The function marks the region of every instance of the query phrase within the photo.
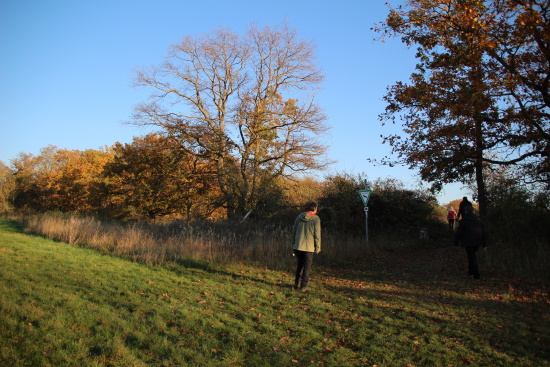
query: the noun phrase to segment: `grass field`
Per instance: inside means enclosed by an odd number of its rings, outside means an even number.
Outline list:
[[[468,280],[464,273],[465,253],[453,247],[409,248],[377,253],[357,264],[334,268],[313,264],[310,294],[291,291],[293,260],[289,255],[285,270],[272,270],[244,265],[219,265],[190,260],[159,265],[144,265],[97,251],[29,235],[15,222],[0,218],[0,366],[418,366],[550,366],[550,306],[547,286],[506,279],[484,268],[482,281]]]

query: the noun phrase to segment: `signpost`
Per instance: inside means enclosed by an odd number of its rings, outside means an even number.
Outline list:
[[[372,190],[359,190],[359,194],[364,205],[366,230],[366,237],[367,247],[368,245],[369,240],[368,231],[368,203]]]

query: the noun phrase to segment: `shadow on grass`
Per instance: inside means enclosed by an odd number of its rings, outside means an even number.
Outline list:
[[[465,269],[466,257],[463,249],[445,246],[431,249],[411,249],[382,253],[357,267],[346,269],[324,269],[320,275],[323,291],[362,301],[366,308],[374,308],[390,319],[407,318],[412,326],[421,329],[431,328],[437,334],[442,333],[449,338],[457,337],[460,341],[472,348],[486,344],[494,350],[518,360],[525,358],[546,361],[550,360],[550,304],[548,300],[549,287],[543,284],[527,284],[517,279],[506,279],[486,269],[483,280],[468,279]]]
[[[14,220],[9,219],[5,218],[0,218],[0,231],[4,231],[10,233],[23,233],[25,228],[24,225]]]
[[[538,301],[500,300],[492,294],[489,299],[483,299],[483,289],[477,294],[473,284],[467,297],[460,293],[465,287],[458,286],[453,293],[441,290],[450,287],[436,282],[431,285],[422,285],[420,289],[415,289],[418,285],[404,283],[397,289],[388,290],[372,289],[363,290],[350,287],[324,284],[324,291],[348,297],[360,298],[364,303],[363,316],[372,317],[372,314],[378,314],[377,320],[388,322],[400,321],[407,325],[408,332],[419,335],[434,334],[438,337],[453,340],[474,350],[483,345],[487,345],[500,354],[512,357],[515,361],[525,358],[547,362],[550,358],[550,321],[548,317],[548,306],[543,299]]]
[[[188,272],[189,269],[193,269],[215,275],[219,275],[229,279],[241,282],[251,282],[269,287],[276,287],[282,290],[293,291],[290,283],[269,280],[258,278],[258,276],[243,274],[233,271],[226,270],[224,264],[213,263],[191,259],[179,259],[172,264],[163,265],[166,269],[179,276],[185,276]]]

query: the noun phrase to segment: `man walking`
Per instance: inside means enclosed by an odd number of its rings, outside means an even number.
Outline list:
[[[468,259],[468,274],[476,279],[480,279],[480,275],[476,253],[481,245],[485,250],[486,246],[486,243],[483,224],[479,218],[474,214],[473,206],[469,205],[464,208],[465,215],[459,223],[455,238],[455,246],[461,245],[465,247]]]
[[[295,275],[295,281],[293,289],[299,289],[303,292],[309,291],[308,284],[313,257],[314,253],[319,253],[321,250],[321,229],[320,218],[317,216],[318,206],[317,202],[312,201],[307,204],[304,212],[300,213],[295,220],[292,230],[292,246],[294,255],[297,259],[297,267]]]

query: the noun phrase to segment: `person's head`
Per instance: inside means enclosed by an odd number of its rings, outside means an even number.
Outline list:
[[[318,203],[315,201],[311,201],[307,203],[305,207],[305,211],[312,212],[316,212],[318,208]]]
[[[464,201],[467,201],[467,197],[465,195],[463,198]]]

